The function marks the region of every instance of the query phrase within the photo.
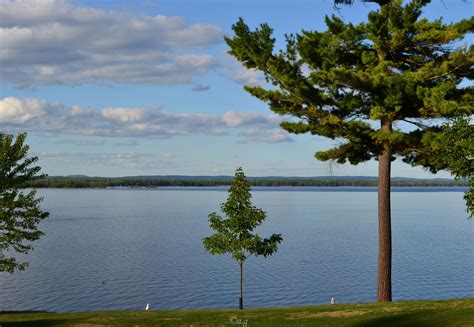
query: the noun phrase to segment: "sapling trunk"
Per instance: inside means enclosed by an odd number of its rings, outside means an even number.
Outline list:
[[[240,261],[240,292],[239,305],[239,309],[242,310],[243,308],[243,263],[244,262]]]

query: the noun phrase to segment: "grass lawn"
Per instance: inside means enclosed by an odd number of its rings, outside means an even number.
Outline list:
[[[262,326],[355,326],[363,327],[408,326],[418,327],[423,326],[431,327],[462,326],[474,327],[474,298],[464,299],[443,300],[435,301],[417,301],[397,302],[385,304],[368,303],[362,304],[342,304],[318,306],[291,307],[237,310],[231,309],[196,310],[124,311],[111,311],[76,313],[20,312],[0,312],[0,327],[15,326],[21,327],[28,326],[65,326],[88,327],[111,326],[233,326],[237,327]]]

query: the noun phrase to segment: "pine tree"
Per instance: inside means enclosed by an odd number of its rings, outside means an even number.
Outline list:
[[[43,234],[37,227],[38,223],[50,214],[41,210],[40,205],[42,198],[36,198],[36,191],[32,190],[27,193],[22,190],[26,184],[39,178],[44,178],[46,175],[38,175],[41,168],[38,166],[32,166],[38,161],[37,157],[27,157],[29,146],[24,144],[26,137],[26,133],[19,134],[14,142],[13,135],[0,134],[0,272],[6,271],[11,273],[16,269],[23,270],[29,265],[25,262],[18,262],[12,252],[27,254],[32,248],[31,242],[40,238]]]
[[[240,269],[240,289],[239,308],[243,310],[243,264],[249,256],[262,256],[266,257],[275,253],[278,249],[278,245],[282,240],[281,234],[274,234],[267,238],[263,239],[257,234],[252,233],[255,228],[262,224],[266,217],[266,213],[262,210],[257,208],[252,204],[251,199],[252,198],[250,185],[245,176],[242,168],[238,168],[235,173],[235,177],[229,189],[227,201],[221,204],[221,211],[226,215],[225,219],[214,212],[209,215],[210,227],[216,231],[216,233],[203,239],[203,244],[207,251],[214,255],[229,253],[239,263]]]
[[[286,35],[286,50],[276,51],[271,28],[265,23],[252,32],[242,19],[233,25],[234,36],[226,38],[231,54],[248,68],[263,72],[270,87],[244,87],[250,94],[267,103],[272,111],[290,118],[280,126],[291,133],[309,133],[326,137],[338,143],[334,148],[316,153],[316,158],[323,161],[332,160],[342,164],[348,162],[355,165],[372,159],[378,160],[378,204],[379,244],[377,302],[392,301],[391,277],[392,257],[390,190],[391,162],[397,157],[412,165],[421,165],[433,171],[449,168],[448,163],[433,162],[429,150],[439,134],[443,132],[443,119],[458,116],[467,116],[473,114],[473,89],[471,81],[473,76],[474,47],[460,44],[465,34],[473,31],[474,17],[456,23],[446,24],[440,19],[432,21],[421,17],[422,10],[429,0],[413,1],[403,4],[402,0],[380,1],[380,9],[369,13],[367,22],[356,25],[344,22],[337,17],[326,17],[327,31],[302,31],[299,35]]]

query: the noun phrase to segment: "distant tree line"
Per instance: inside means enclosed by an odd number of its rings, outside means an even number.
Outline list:
[[[174,187],[193,187],[226,186],[231,185],[232,178],[224,178],[200,179],[192,178],[188,179],[184,178],[165,178],[161,177],[159,178],[49,178],[37,180],[28,183],[26,187],[41,188],[116,188],[120,187],[135,188]],[[377,186],[377,179],[360,178],[362,179],[320,178],[315,179],[309,178],[250,178],[248,180],[252,186],[313,186],[328,187],[351,186]],[[392,186],[468,186],[468,182],[463,180],[458,181],[452,180],[422,180],[400,179],[395,179],[392,179]]]

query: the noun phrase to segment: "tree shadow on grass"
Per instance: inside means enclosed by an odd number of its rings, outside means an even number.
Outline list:
[[[1,315],[18,314],[24,314],[41,313],[50,313],[52,312],[44,311],[37,311],[31,310],[33,311],[0,311],[0,317]]]
[[[46,314],[52,312],[44,311],[0,311],[0,318],[7,315],[11,315],[11,321],[4,321],[0,319],[0,327],[23,327],[36,326],[40,327],[47,326],[54,326],[63,324],[67,323],[71,323],[71,319],[50,319],[47,317],[42,318],[37,316],[25,317],[24,314]],[[14,320],[16,315],[20,319],[25,319],[23,320]]]
[[[38,320],[32,319],[34,320],[23,321],[1,322],[0,321],[0,326],[5,327],[44,327],[51,326],[64,325],[67,323],[71,323],[71,320],[51,319],[36,319]]]
[[[444,327],[446,323],[431,321],[426,321],[423,316],[420,316],[420,313],[395,314],[394,315],[375,318],[365,321],[354,324],[354,327],[378,327],[382,326],[395,327],[424,327],[422,326],[430,327]]]

